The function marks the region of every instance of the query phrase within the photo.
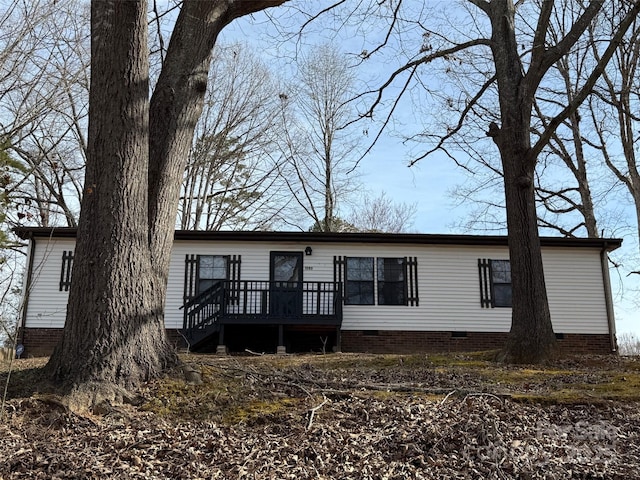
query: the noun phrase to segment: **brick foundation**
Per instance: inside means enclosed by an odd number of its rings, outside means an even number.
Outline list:
[[[25,349],[21,358],[48,356],[52,353],[54,348],[62,337],[63,330],[59,328],[25,328],[20,330],[19,341],[23,344]]]
[[[25,328],[21,330],[19,339],[25,348],[22,358],[38,357],[51,355],[55,347],[62,337],[63,328]],[[169,341],[176,349],[180,349],[184,347],[185,343],[182,337],[176,329],[167,329],[167,334]]]
[[[505,344],[508,333],[472,332],[454,332],[396,331],[342,331],[342,352],[392,353],[453,352],[475,351],[499,349]],[[609,334],[559,334],[558,345],[563,353],[580,354],[612,354]]]
[[[399,354],[429,352],[453,352],[474,351],[498,349],[504,345],[507,333],[471,332],[459,333],[445,332],[404,331],[349,331],[341,331],[341,344],[343,352],[384,353],[395,353]],[[577,354],[611,354],[610,335],[602,334],[597,335],[581,334],[559,334],[558,344],[562,352]],[[23,358],[50,355],[62,335],[62,329],[26,328],[21,331],[21,341],[25,348]],[[167,333],[170,343],[177,349],[184,348],[185,342],[177,329],[168,329]]]

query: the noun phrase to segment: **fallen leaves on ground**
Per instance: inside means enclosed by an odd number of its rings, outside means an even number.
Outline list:
[[[346,355],[276,357],[222,357],[189,355],[185,361],[202,372],[203,385],[190,385],[172,376],[149,384],[140,392],[147,400],[140,408],[122,407],[102,416],[79,416],[37,394],[26,397],[15,396],[8,401],[0,431],[0,478],[85,479],[102,478],[193,479],[500,479],[637,478],[640,467],[640,415],[637,400],[609,400],[597,387],[638,374],[637,364],[605,358],[595,366],[579,360],[566,361],[546,370],[496,366],[474,360],[456,363],[462,357],[433,361],[427,356],[368,356]],[[559,389],[580,391],[584,395],[571,401],[540,403],[534,400]],[[533,401],[522,401],[521,394],[531,392]],[[588,402],[591,386],[597,401]]]

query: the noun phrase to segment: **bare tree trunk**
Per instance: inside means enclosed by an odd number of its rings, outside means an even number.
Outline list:
[[[349,100],[353,97],[354,78],[352,69],[344,56],[329,44],[315,46],[311,52],[300,65],[300,87],[295,98],[300,128],[296,130],[296,123],[284,115],[288,111],[283,108],[283,129],[288,139],[296,143],[293,149],[290,142],[286,146],[289,151],[283,156],[291,163],[292,174],[287,175],[293,182],[286,180],[294,200],[313,222],[312,229],[327,232],[340,230],[346,222],[338,216],[340,206],[359,188],[354,173],[357,168],[359,139],[357,134],[346,129],[355,112]],[[283,107],[287,106],[287,98],[283,98]]]
[[[579,119],[579,115],[576,111],[574,114],[570,115],[569,120],[573,137],[573,142],[575,149],[575,158],[574,162],[569,156],[562,156],[563,160],[573,174],[577,182],[581,203],[578,210],[582,213],[588,237],[596,239],[599,235],[594,206],[587,169],[587,163],[584,152],[582,137]]]
[[[280,5],[287,0],[273,0],[251,1],[229,0],[216,2],[185,0],[175,26],[161,73],[151,99],[150,112],[150,128],[151,134],[149,146],[150,163],[149,172],[149,215],[150,227],[149,236],[154,267],[162,285],[166,285],[170,255],[173,239],[173,230],[178,208],[180,187],[196,125],[202,111],[211,59],[211,51],[221,30],[234,19],[269,7]],[[155,292],[164,299],[166,287]]]
[[[535,363],[547,358],[555,343],[546,291],[535,204],[534,175],[536,160],[531,148],[530,134],[531,118],[534,96],[542,71],[525,78],[519,55],[515,32],[515,8],[511,0],[494,2],[485,7],[492,24],[492,49],[496,71],[499,95],[501,126],[491,124],[488,134],[498,146],[503,166],[509,249],[512,277],[512,325],[508,340],[500,356],[503,360],[519,363]]]
[[[325,213],[324,220],[324,225],[323,232],[330,232],[334,231],[334,206],[332,173],[333,169],[331,151],[331,144],[325,141],[325,156],[324,160],[325,164],[325,178],[323,179],[325,183],[324,200],[325,198],[324,213]]]
[[[512,274],[512,324],[508,340],[500,356],[502,360],[518,363],[536,363],[547,358],[551,352],[556,340],[553,330],[547,296],[538,230],[533,177],[533,169],[526,164],[527,151],[522,142],[504,135],[501,139],[501,154],[503,161],[510,263]]]
[[[584,138],[580,124],[580,115],[575,111],[567,120],[567,128],[571,130],[573,150],[567,147],[568,140],[564,140],[558,135],[553,135],[549,148],[566,166],[576,182],[576,187],[551,189],[543,187],[542,179],[537,187],[537,197],[547,211],[553,214],[560,215],[577,211],[581,217],[580,223],[566,226],[559,222],[549,222],[543,216],[539,218],[539,225],[556,230],[565,236],[574,236],[576,231],[584,226],[588,237],[593,238],[599,237],[598,227],[587,166],[587,160],[584,150]],[[572,95],[570,90],[571,86],[567,81],[567,95],[570,103]],[[579,202],[570,193],[577,190],[579,197]],[[559,206],[555,202],[560,202]]]
[[[183,170],[205,91],[210,51],[220,30],[234,18],[284,1],[246,1],[206,2],[185,0],[175,28],[162,72],[149,109],[149,65],[147,39],[147,1],[94,0],[91,5],[92,48],[88,154],[82,209],[77,238],[73,277],[63,338],[50,359],[48,370],[53,378],[69,389],[79,408],[108,400],[120,400],[123,391],[161,373],[167,365],[176,363],[177,358],[167,342],[164,326],[164,309],[169,261]]]
[[[610,7],[612,2],[593,0],[586,2],[555,2],[551,0],[524,2],[509,0],[466,0],[487,15],[490,24],[491,38],[487,38],[485,23],[472,15],[466,25],[477,31],[477,35],[451,28],[448,11],[442,10],[442,30],[434,29],[416,9],[416,18],[410,21],[423,26],[425,40],[418,54],[409,55],[403,65],[392,72],[380,87],[366,92],[373,95],[371,105],[360,117],[368,118],[385,103],[385,95],[395,86],[402,91],[397,94],[376,139],[394,116],[394,109],[412,86],[421,86],[431,96],[428,83],[419,77],[418,67],[429,65],[428,72],[436,61],[443,61],[442,72],[458,81],[460,98],[445,93],[442,97],[443,114],[453,111],[457,112],[438,135],[423,128],[405,138],[410,141],[423,138],[432,145],[425,153],[411,161],[411,165],[441,150],[455,159],[448,147],[458,148],[462,144],[472,145],[471,156],[482,156],[484,151],[465,139],[478,123],[488,122],[487,117],[499,118],[499,123],[490,123],[489,133],[498,147],[504,175],[513,300],[512,327],[509,341],[501,355],[504,359],[516,362],[538,362],[546,359],[555,342],[547,301],[533,191],[535,169],[538,158],[560,126],[574,113],[592,92],[596,83],[618,47],[624,43],[627,30],[640,13],[640,0],[618,2],[607,11],[613,14],[615,25],[609,37],[599,39],[595,61],[584,74],[573,98],[566,105],[561,101],[546,102],[548,121],[532,143],[532,105],[539,97],[540,86],[554,64],[575,49],[604,6]],[[567,26],[567,31],[556,41],[550,37],[550,26],[553,18]],[[477,51],[489,46],[493,59],[491,68],[484,68],[474,62],[483,55]],[[389,24],[388,35],[396,31],[408,13],[400,14],[400,3]],[[500,105],[499,114],[487,114],[496,96]],[[364,52],[367,58],[384,47],[385,42]],[[522,10],[522,16],[516,25],[516,3]],[[441,127],[440,112],[436,110],[435,126]],[[454,78],[457,70],[466,76]],[[487,97],[490,105],[482,104]],[[570,10],[561,10],[566,5]]]
[[[634,21],[629,35],[625,42],[620,43],[615,59],[612,63],[613,70],[603,72],[604,87],[598,97],[605,103],[601,111],[596,111],[595,101],[591,106],[591,114],[600,143],[596,146],[601,151],[607,166],[622,185],[626,187],[634,203],[637,235],[640,239],[640,173],[636,153],[638,121],[637,111],[639,94],[637,85],[638,71],[640,64],[640,26],[638,22]],[[607,117],[605,108],[610,108],[617,118],[617,125],[610,126],[606,121]],[[619,163],[614,160],[620,147],[624,155],[624,160]],[[610,140],[610,129],[617,130],[618,136],[612,135]],[[619,144],[614,144],[613,149],[609,144],[614,142],[617,137]]]
[[[147,187],[141,178],[145,178],[148,165],[148,63],[146,2],[94,1],[92,5],[92,81],[90,97],[88,158],[83,201],[78,229],[73,276],[63,337],[49,361],[48,368],[54,378],[64,383],[68,389],[82,395],[93,382],[100,384],[100,393],[110,400],[119,400],[117,386],[128,388],[157,375],[176,359],[166,339],[163,318],[163,305],[153,293],[158,286],[152,273],[152,262],[148,239]]]

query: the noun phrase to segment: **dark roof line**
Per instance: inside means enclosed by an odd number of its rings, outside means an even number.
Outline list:
[[[257,231],[208,231],[176,230],[174,238],[178,240],[223,241],[256,241],[354,243],[424,244],[439,245],[458,245],[507,246],[507,236],[483,235],[425,234],[403,233],[398,234],[386,233],[348,233]],[[576,247],[605,249],[611,251],[621,247],[622,239],[608,238],[540,237],[542,246],[551,247]],[[67,227],[18,227],[13,230],[20,238],[25,239],[37,237],[74,238],[78,229]]]

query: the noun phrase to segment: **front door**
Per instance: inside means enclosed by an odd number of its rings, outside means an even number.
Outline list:
[[[299,319],[302,313],[302,285],[303,257],[302,252],[271,252],[270,269],[271,290],[270,295],[270,315],[275,319]]]

